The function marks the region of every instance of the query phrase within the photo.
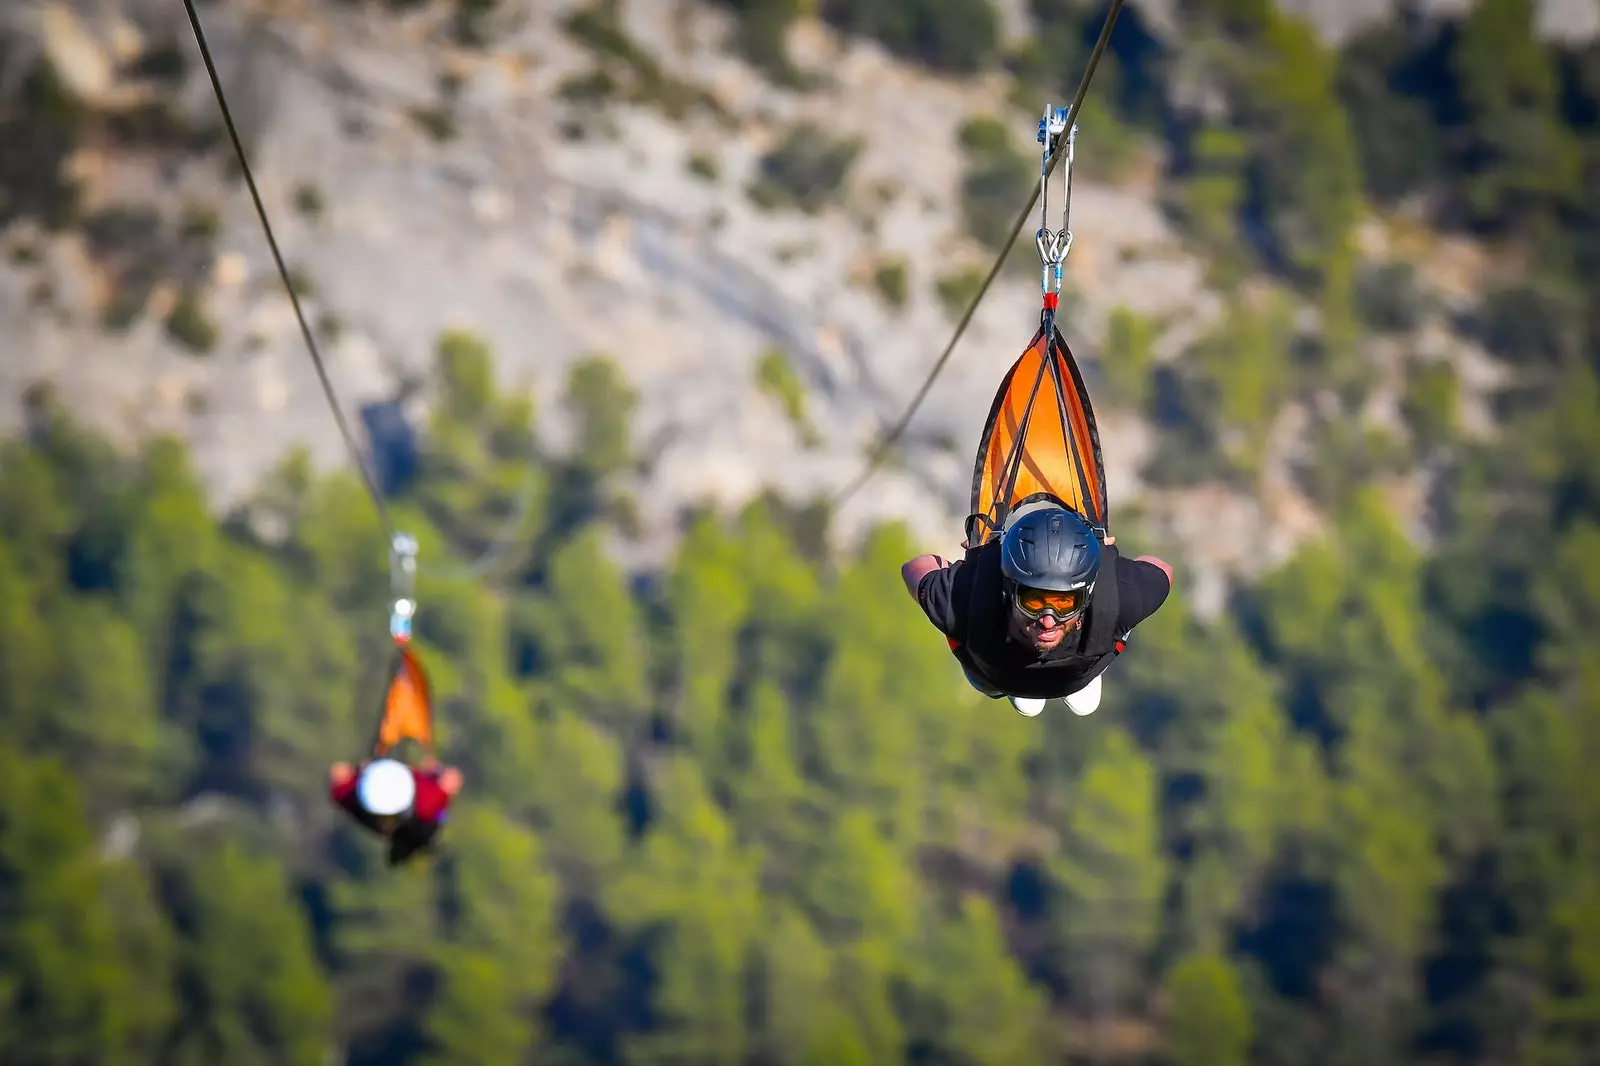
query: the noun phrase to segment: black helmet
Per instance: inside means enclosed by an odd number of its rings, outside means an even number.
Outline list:
[[[1098,577],[1102,555],[1101,544],[1093,529],[1081,515],[1064,507],[1048,506],[1022,513],[1004,532],[1001,548],[1001,567],[1009,586],[1049,591],[1066,592],[1081,590],[1073,616],[1080,612]]]

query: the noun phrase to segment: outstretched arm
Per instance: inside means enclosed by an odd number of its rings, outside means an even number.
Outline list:
[[[908,561],[902,565],[901,572],[908,592],[915,600],[922,580],[928,573],[946,566],[946,561],[937,555],[925,554]]]
[[[1140,561],[1149,563],[1161,569],[1167,576],[1169,587],[1173,584],[1173,571],[1170,565],[1160,558],[1150,555],[1138,556],[1135,561]]]
[[[357,770],[350,763],[341,761],[333,764],[329,772],[329,796],[335,804],[344,804],[354,792],[357,785]]]

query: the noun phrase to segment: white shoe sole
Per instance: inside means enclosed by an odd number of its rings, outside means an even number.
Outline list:
[[[1086,716],[1093,713],[1098,707],[1101,701],[1102,691],[1102,680],[1101,676],[1097,676],[1082,689],[1065,697],[1065,701],[1070,709],[1079,716]]]
[[[1046,699],[1015,697],[1007,697],[1017,711],[1025,717],[1034,717],[1042,712],[1047,702]]]

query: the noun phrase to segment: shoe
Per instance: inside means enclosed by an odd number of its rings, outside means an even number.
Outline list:
[[[1079,716],[1085,716],[1094,712],[1100,704],[1102,692],[1102,678],[1098,675],[1083,688],[1065,697],[1065,701],[1070,709]]]
[[[1027,717],[1034,717],[1041,713],[1047,701],[1041,698],[1031,698],[1008,696],[1008,699],[1019,713]]]

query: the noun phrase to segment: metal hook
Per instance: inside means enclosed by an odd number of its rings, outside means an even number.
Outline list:
[[[1073,233],[1064,229],[1058,232],[1042,229],[1036,233],[1036,246],[1042,259],[1047,266],[1059,266],[1069,254],[1073,239]]]
[[[1063,264],[1072,244],[1073,234],[1065,229],[1055,233],[1047,229],[1041,229],[1036,233],[1035,243],[1043,265],[1041,279],[1042,292],[1047,296],[1060,291],[1063,274]]]
[[[1067,232],[1069,227],[1075,154],[1075,148],[1078,126],[1075,121],[1067,135],[1067,145],[1064,178],[1064,195],[1062,225],[1062,231]]]
[[[396,533],[391,541],[391,586],[393,597],[390,621],[390,633],[397,642],[405,642],[411,638],[412,622],[416,609],[414,590],[418,545],[416,539],[408,534]]]
[[[1059,292],[1063,263],[1072,246],[1072,235],[1068,227],[1071,193],[1071,176],[1077,130],[1077,122],[1067,123],[1068,109],[1048,105],[1038,125],[1037,141],[1044,146],[1041,159],[1041,227],[1036,233],[1036,247],[1043,263],[1042,286],[1044,293]],[[1059,231],[1051,231],[1048,222],[1049,207],[1048,184],[1049,160],[1062,133],[1067,135],[1067,170],[1065,176],[1065,202],[1063,208],[1063,225]]]

